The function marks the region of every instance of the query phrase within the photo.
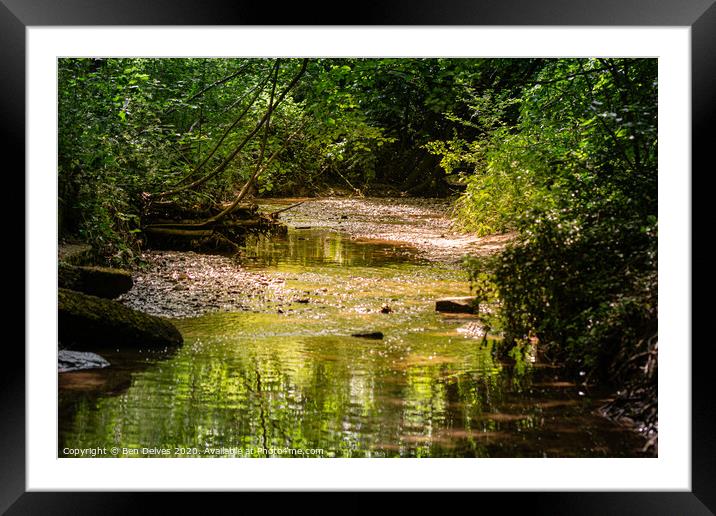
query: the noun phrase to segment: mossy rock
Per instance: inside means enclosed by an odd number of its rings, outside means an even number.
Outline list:
[[[169,320],[146,314],[127,307],[116,301],[101,298],[66,289],[60,288],[58,292],[58,318],[59,340],[62,345],[70,349],[90,350],[112,348],[135,349],[154,349],[180,345],[184,342],[181,334]]]
[[[133,285],[131,273],[125,270],[93,266],[76,266],[61,262],[58,266],[58,287],[77,291],[94,296],[111,299],[115,298],[131,289]]]

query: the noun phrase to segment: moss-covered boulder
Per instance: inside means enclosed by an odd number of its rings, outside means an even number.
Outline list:
[[[131,289],[133,285],[131,273],[125,270],[102,267],[76,266],[61,262],[58,267],[58,283],[59,287],[73,290],[99,297],[111,299],[115,298]]]
[[[66,289],[60,288],[58,292],[58,320],[59,340],[63,347],[74,349],[87,349],[91,350],[107,348],[140,349],[163,348],[182,344],[183,339],[180,333],[170,321],[131,309],[116,301],[101,298]]]

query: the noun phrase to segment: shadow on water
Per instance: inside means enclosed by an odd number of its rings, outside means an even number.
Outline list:
[[[521,369],[496,362],[491,339],[485,343],[458,331],[467,319],[442,317],[433,310],[436,297],[469,294],[464,272],[448,266],[417,261],[414,249],[395,243],[357,241],[331,231],[296,228],[284,237],[261,237],[248,241],[241,262],[287,278],[285,287],[302,293],[306,299],[260,312],[218,313],[176,321],[186,344],[170,356],[107,355],[111,368],[60,375],[60,457],[64,447],[167,447],[174,456],[224,456],[298,456],[359,457],[599,457],[641,456],[639,437],[593,414],[602,397],[561,378],[558,370],[540,365]],[[373,340],[350,337],[351,333],[380,331],[385,338]],[[389,303],[389,314],[380,310]]]

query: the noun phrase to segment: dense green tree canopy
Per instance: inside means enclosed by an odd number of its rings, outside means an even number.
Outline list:
[[[427,195],[445,194],[444,170],[428,147],[431,142],[476,136],[491,128],[487,121],[465,124],[476,101],[512,95],[541,68],[540,60],[410,59],[295,59],[126,59],[61,59],[59,63],[59,170],[62,231],[79,232],[115,253],[140,225],[142,195],[180,198],[182,203],[202,199],[218,202],[229,198],[243,180],[250,176],[262,143],[260,132],[271,93],[272,72],[277,66],[276,95],[281,95],[305,63],[305,72],[272,112],[265,154],[281,153],[260,175],[256,186],[262,194],[310,193],[333,181],[361,192],[387,185],[396,191]],[[503,113],[508,121],[515,122],[516,108]]]

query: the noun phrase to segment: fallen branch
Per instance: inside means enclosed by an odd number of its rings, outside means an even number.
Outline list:
[[[265,163],[263,166],[259,167],[249,180],[245,184],[233,202],[219,213],[201,222],[183,224],[173,223],[161,223],[148,225],[147,228],[175,227],[194,228],[203,228],[211,226],[219,221],[229,214],[236,210],[242,200],[248,191],[250,186],[253,182],[262,172],[266,170],[276,157],[285,149],[288,144],[304,125],[302,125],[287,138],[282,147],[274,152]]]
[[[337,169],[333,170],[347,183],[350,188],[354,190],[354,193],[360,197],[364,196],[361,190],[353,186],[348,179],[341,174]]]
[[[250,187],[259,175],[266,170],[273,160],[286,148],[288,144],[304,125],[303,124],[288,137],[280,149],[273,153],[263,166],[258,167],[250,179],[245,184],[237,196],[234,202],[227,208],[220,213],[211,218],[206,221],[207,223],[216,222],[232,212],[239,204],[248,192]]]
[[[281,213],[289,210],[298,206],[302,205],[306,201],[302,201],[292,205],[273,212],[268,215],[272,218],[275,218],[277,215]]]

